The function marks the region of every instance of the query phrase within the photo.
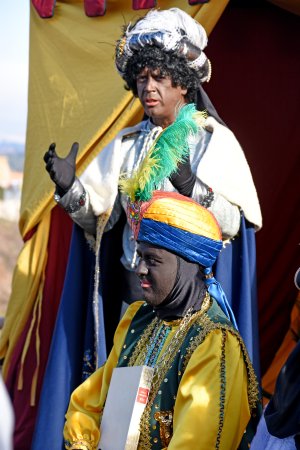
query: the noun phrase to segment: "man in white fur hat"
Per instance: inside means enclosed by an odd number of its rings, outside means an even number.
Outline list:
[[[203,27],[186,13],[177,8],[166,10],[152,10],[134,24],[127,27],[117,43],[115,59],[116,66],[126,85],[140,100],[145,112],[145,119],[136,126],[122,130],[88,167],[79,180],[75,175],[75,162],[79,144],[74,143],[67,158],[58,158],[55,149],[55,144],[51,144],[45,155],[46,168],[56,186],[55,199],[90,236],[101,235],[104,227],[104,236],[115,226],[126,207],[126,198],[118,189],[120,176],[132,177],[150,152],[155,150],[156,139],[173,126],[171,135],[176,136],[177,130],[181,130],[178,146],[188,149],[185,155],[178,159],[177,172],[167,173],[155,188],[167,191],[176,191],[195,200],[212,211],[220,224],[223,240],[231,241],[239,232],[242,221],[250,223],[253,229],[260,229],[262,222],[260,208],[250,170],[243,152],[233,133],[225,126],[202,88],[202,83],[209,81],[211,74],[211,64],[203,51],[207,43],[207,36]],[[141,290],[134,276],[137,259],[136,246],[128,223],[124,223],[122,243],[121,272],[118,276],[118,293],[109,294],[106,322],[106,335],[109,349],[111,345],[111,338],[118,321],[122,302],[127,303],[141,298]],[[187,107],[190,123],[185,134],[181,121],[176,121],[180,111]],[[225,262],[227,279],[230,285],[232,277],[230,268]],[[194,120],[195,109],[202,112],[202,120]],[[240,303],[239,292],[236,299],[229,294],[229,302]],[[228,251],[235,252],[231,244]]]

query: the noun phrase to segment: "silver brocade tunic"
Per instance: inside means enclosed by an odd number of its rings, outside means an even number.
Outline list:
[[[156,127],[147,119],[144,123],[138,138],[132,142],[132,145],[128,152],[122,168],[129,176],[136,170],[155,140],[162,130],[162,127]],[[128,221],[124,227],[123,236],[123,254],[121,261],[125,268],[129,270],[134,270],[137,262],[136,253],[136,244]],[[203,130],[200,136],[193,136],[189,137],[190,156],[192,170],[195,172],[203,154],[211,137],[211,133]],[[206,192],[206,190],[202,184],[196,183],[193,193],[193,198],[199,201]],[[169,180],[165,179],[160,186],[156,187],[160,190],[172,192],[176,190]],[[107,229],[110,229],[116,222],[120,214],[120,210],[116,215],[114,210],[109,221]],[[119,194],[118,201],[126,212],[127,206],[127,198],[124,194]]]
[[[125,154],[120,170],[120,174],[126,173],[128,177],[133,173],[143,159],[162,129],[153,125],[149,120],[142,122],[141,129],[137,132],[125,134],[122,140],[122,153]],[[236,235],[238,231],[240,223],[240,212],[238,207],[232,204],[219,194],[215,194],[210,210],[214,213],[221,227],[224,238],[230,238]],[[201,129],[198,133],[189,137],[190,159],[192,171],[196,173],[202,157],[206,150],[211,138],[211,132]],[[122,263],[127,270],[134,270],[136,263],[136,245],[128,222],[124,227],[123,236],[123,255],[121,259]],[[89,233],[95,233],[95,217],[89,196],[87,194],[86,205],[74,214],[70,214],[73,220]],[[126,212],[127,204],[127,198],[124,194],[119,194],[116,199],[113,210],[105,230],[107,231],[112,228],[119,218],[123,207]],[[59,202],[64,208],[84,191],[81,183],[77,180],[65,196],[61,198]],[[207,186],[197,177],[191,198],[200,203],[207,191]],[[168,179],[165,179],[162,184],[157,188],[166,191],[177,191]],[[83,186],[87,187],[85,173],[81,178]]]

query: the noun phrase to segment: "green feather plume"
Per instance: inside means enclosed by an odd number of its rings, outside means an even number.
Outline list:
[[[161,133],[148,152],[140,165],[130,178],[126,178],[126,174],[122,175],[119,182],[120,191],[128,195],[131,201],[139,200],[142,201],[148,201],[152,196],[153,191],[156,190],[162,181],[176,172],[178,164],[184,160],[189,154],[188,138],[190,134],[195,134],[198,130],[198,128],[203,126],[206,117],[206,113],[197,111],[194,104],[187,104],[181,108],[174,122]]]

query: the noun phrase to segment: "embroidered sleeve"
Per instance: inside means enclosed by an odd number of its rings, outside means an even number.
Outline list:
[[[247,370],[242,350],[236,337],[226,330],[216,329],[210,333],[192,354],[180,383],[174,409],[173,436],[167,450],[187,450],[193,448],[209,448],[213,449],[230,448],[237,448],[250,417],[250,407],[249,409]]]

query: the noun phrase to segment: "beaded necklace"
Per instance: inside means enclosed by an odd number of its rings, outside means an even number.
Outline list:
[[[157,317],[151,322],[141,337],[134,350],[129,361],[128,366],[137,365],[149,365],[155,369],[155,375],[159,372],[162,366],[170,363],[176,352],[180,346],[191,324],[198,316],[203,314],[208,309],[210,302],[210,297],[207,291],[202,303],[200,311],[193,313],[191,307],[187,312],[183,318],[169,323],[158,319]],[[174,336],[159,361],[157,361],[168,336],[173,326],[179,324]],[[154,380],[156,377],[154,374]]]
[[[156,364],[156,362],[166,340],[171,330],[170,326],[166,325],[162,322],[157,324],[153,331],[147,351],[144,364],[153,368]]]

